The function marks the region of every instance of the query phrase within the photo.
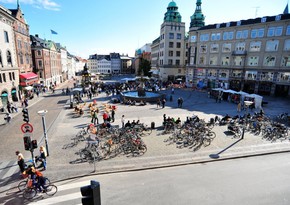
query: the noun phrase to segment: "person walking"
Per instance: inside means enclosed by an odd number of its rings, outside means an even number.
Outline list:
[[[39,156],[34,157],[36,158],[35,162],[37,163],[38,162],[42,163],[36,168],[41,168],[42,166],[43,170],[46,170],[46,161],[47,153],[45,148],[43,147],[45,146],[40,146],[39,151],[39,153],[40,151]]]
[[[111,119],[113,123],[115,120],[115,109],[112,109],[111,112]]]
[[[183,98],[181,96],[180,98],[180,108],[182,108],[183,102]]]
[[[159,108],[161,103],[159,98],[157,101],[157,108]]]
[[[162,108],[166,107],[165,106],[166,101],[165,98],[163,98],[162,103]]]
[[[20,170],[22,174],[25,170],[26,165],[24,159],[23,154],[18,151],[15,152],[15,153],[17,156],[18,165],[20,169]]]
[[[178,108],[180,108],[181,100],[179,97],[177,101],[178,105]]]
[[[123,114],[121,119],[122,127],[123,129],[125,126],[125,116]]]
[[[92,112],[92,116],[91,123],[94,123],[95,126],[97,121],[97,124],[99,124],[98,115],[98,108],[94,109]]]

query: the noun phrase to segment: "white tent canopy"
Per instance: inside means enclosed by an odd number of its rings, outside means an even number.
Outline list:
[[[263,97],[259,95],[255,94],[249,94],[244,97],[254,98],[255,106],[256,109],[262,109],[262,101]]]

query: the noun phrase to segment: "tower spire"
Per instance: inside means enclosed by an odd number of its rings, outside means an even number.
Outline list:
[[[196,5],[196,9],[194,13],[191,17],[191,19],[190,28],[197,27],[201,27],[205,25],[204,20],[205,18],[203,14],[202,15],[201,4],[202,4],[201,0],[197,0]]]
[[[17,8],[19,9],[20,6],[19,1],[20,0],[17,0]]]

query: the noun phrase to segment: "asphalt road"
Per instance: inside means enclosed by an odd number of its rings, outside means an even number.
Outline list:
[[[155,205],[185,205],[192,204],[215,205],[219,204],[228,205],[286,205],[290,204],[290,186],[289,181],[290,177],[289,173],[290,167],[289,157],[287,153],[285,154],[278,154],[255,157],[221,161],[207,163],[148,170],[91,176],[56,183],[59,191],[55,196],[42,198],[30,204],[55,204],[70,205],[81,204],[80,186],[90,185],[90,180],[97,180],[100,184],[102,205],[126,205],[130,204],[139,205],[146,205],[150,204]]]

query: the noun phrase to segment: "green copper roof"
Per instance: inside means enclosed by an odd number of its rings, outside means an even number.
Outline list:
[[[197,0],[196,4],[196,8],[195,13],[191,16],[191,20],[190,27],[201,27],[205,25],[204,21],[205,19],[204,15],[202,14],[201,5],[202,4],[201,0]]]
[[[164,22],[176,22],[180,23],[182,18],[179,12],[178,13],[178,8],[175,2],[173,1],[169,3],[167,8],[167,12],[165,14],[164,18]]]

